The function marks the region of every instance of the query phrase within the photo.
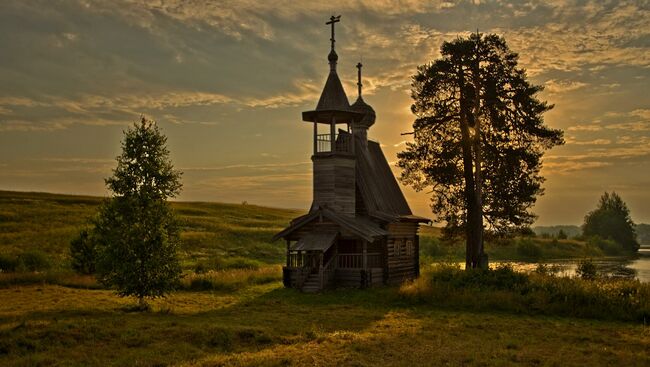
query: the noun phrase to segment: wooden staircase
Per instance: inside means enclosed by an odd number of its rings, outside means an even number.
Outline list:
[[[320,276],[318,272],[313,272],[309,274],[307,278],[304,282],[301,288],[302,292],[309,293],[315,293],[321,291],[320,280]]]

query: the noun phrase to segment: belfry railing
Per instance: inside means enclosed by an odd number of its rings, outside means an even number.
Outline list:
[[[351,135],[347,134],[339,134],[335,135],[334,151],[332,148],[333,145],[331,139],[331,134],[316,134],[316,153],[338,152],[342,152],[347,153],[352,152],[351,147]]]

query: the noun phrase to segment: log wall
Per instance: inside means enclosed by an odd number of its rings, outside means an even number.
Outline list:
[[[362,277],[362,269],[336,269],[335,284],[340,287],[359,288],[363,286]],[[383,268],[370,268],[368,271],[368,286],[381,285],[383,282]]]
[[[418,224],[409,222],[397,222],[388,225],[389,234],[386,249],[386,263],[387,273],[385,276],[385,282],[389,284],[398,284],[404,281],[416,278],[419,274],[419,238],[417,234],[418,228]]]
[[[312,156],[313,166],[313,196],[315,204],[326,205],[335,211],[341,213],[355,215],[355,161],[354,156],[331,154],[333,155],[316,155]]]

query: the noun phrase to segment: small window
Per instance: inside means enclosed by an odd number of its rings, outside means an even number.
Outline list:
[[[414,245],[412,240],[407,240],[406,243],[406,255],[409,256],[413,256],[414,252]]]
[[[403,240],[399,239],[395,239],[394,242],[394,256],[397,257],[402,256],[403,248]]]

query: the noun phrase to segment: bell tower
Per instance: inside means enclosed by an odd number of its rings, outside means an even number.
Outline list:
[[[331,17],[326,24],[331,26],[331,49],[328,56],[329,68],[329,74],[315,110],[303,112],[302,117],[303,121],[313,123],[313,202],[312,207],[325,207],[342,214],[355,215],[355,163],[354,124],[363,118],[363,114],[352,110],[336,70],[338,56],[335,50],[335,24],[340,21],[340,15]],[[341,125],[346,129],[338,129]]]

